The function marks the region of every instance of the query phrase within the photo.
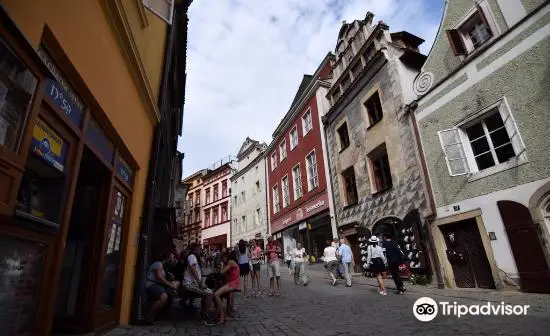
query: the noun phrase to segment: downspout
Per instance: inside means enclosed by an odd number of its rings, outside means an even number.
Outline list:
[[[325,139],[324,143],[325,147],[324,149],[326,153],[326,160],[328,167],[329,171],[327,172],[328,174],[329,181],[328,181],[332,187],[334,187],[332,174],[331,171],[331,164],[329,148],[327,139],[327,131],[326,127],[328,123],[328,119],[323,116],[322,119],[323,131],[323,135]],[[336,208],[336,204],[334,194],[334,192],[331,192],[330,195],[332,202],[334,210],[334,221],[336,228],[336,234],[339,239],[342,238],[339,231],[338,230],[338,218]]]
[[[445,287],[443,275],[441,270],[441,266],[435,246],[435,241],[432,230],[432,223],[434,222],[436,215],[436,209],[433,197],[431,184],[428,173],[426,163],[424,152],[422,146],[415,114],[414,112],[419,105],[416,100],[406,107],[406,113],[411,115],[412,126],[420,158],[420,164],[425,183],[426,183],[427,195],[431,210],[431,215],[426,218],[428,222],[426,225],[430,248],[430,252],[433,256],[435,271],[439,289],[444,289]]]
[[[174,31],[173,26],[167,26],[167,33],[165,39],[165,49],[163,63],[163,71],[161,85],[161,89],[159,93],[158,106],[161,112],[161,121],[155,126],[152,143],[144,201],[144,209],[141,222],[137,258],[134,290],[131,321],[135,323],[144,319],[144,306],[147,301],[144,295],[145,291],[146,273],[150,259],[151,247],[151,233],[154,221],[155,201],[154,197],[157,187],[155,183],[158,169],[159,157],[160,128],[165,116],[162,113],[164,104],[167,81],[167,75],[170,69],[167,61],[170,57],[174,44],[172,43]],[[174,13],[175,17],[178,14]],[[176,22],[174,17],[174,24]]]

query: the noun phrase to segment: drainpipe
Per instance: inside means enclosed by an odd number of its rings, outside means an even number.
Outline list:
[[[431,215],[426,217],[427,223],[427,230],[430,249],[429,253],[433,256],[435,271],[439,289],[445,289],[444,278],[441,269],[441,265],[436,251],[435,242],[432,230],[432,223],[434,222],[436,215],[436,209],[433,197],[431,183],[430,181],[426,164],[424,152],[422,146],[415,114],[414,112],[418,106],[416,99],[409,105],[405,106],[405,113],[410,115],[412,123],[412,126],[420,158],[420,164],[426,187],[426,192],[431,211]]]
[[[321,119],[322,119],[323,131],[323,135],[325,139],[324,144],[325,146],[326,160],[328,167],[328,174],[329,182],[331,186],[334,186],[331,171],[331,163],[330,159],[328,143],[327,138],[327,131],[325,126],[328,124],[327,119],[324,115]],[[336,235],[340,240],[340,232],[338,231],[338,227],[336,209],[335,210],[336,204],[334,194],[335,193],[331,191],[330,196],[332,200],[334,214],[334,224],[336,228]]]

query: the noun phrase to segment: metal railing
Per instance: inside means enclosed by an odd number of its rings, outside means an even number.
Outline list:
[[[220,167],[228,163],[232,162],[236,160],[236,156],[230,155],[229,155],[217,161],[207,168],[209,170],[215,170]]]

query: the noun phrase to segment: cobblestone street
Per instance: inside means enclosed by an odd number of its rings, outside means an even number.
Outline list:
[[[550,328],[550,298],[540,295],[502,293],[499,297],[494,292],[489,297],[481,292],[477,292],[477,298],[462,298],[460,293],[450,290],[440,290],[437,295],[432,291],[425,293],[422,286],[413,286],[405,296],[396,295],[390,290],[387,296],[382,296],[376,293],[376,288],[362,282],[347,289],[342,282],[336,287],[332,287],[319,271],[311,271],[312,278],[309,286],[303,287],[294,285],[287,273],[283,273],[283,292],[281,297],[269,297],[265,295],[259,298],[237,299],[234,319],[221,326],[205,327],[197,321],[180,320],[164,321],[149,327],[118,328],[109,332],[107,336],[136,335],[319,335],[449,335],[547,335]],[[527,316],[468,316],[459,318],[439,315],[431,322],[418,322],[411,311],[416,298],[428,296],[437,301],[457,302],[459,304],[482,304],[488,300],[516,304],[531,304]],[[391,289],[392,280],[385,280]],[[475,297],[475,292],[470,292]]]

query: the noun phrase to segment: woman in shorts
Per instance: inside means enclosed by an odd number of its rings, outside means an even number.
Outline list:
[[[255,240],[251,239],[249,243],[250,248],[249,246],[250,262],[252,267],[251,270],[252,295],[261,296],[260,283],[260,273],[262,258],[262,253],[261,248],[257,245]]]
[[[247,285],[248,281],[247,281],[249,273],[250,273],[249,254],[245,241],[241,239],[238,244],[238,264],[240,271],[240,275],[243,279],[243,288],[242,290],[244,298],[247,296]]]
[[[325,267],[327,270],[332,281],[332,285],[335,286],[337,282],[337,279],[335,273],[338,266],[338,260],[336,254],[336,249],[332,243],[332,240],[328,240],[325,248],[324,251],[323,255]]]

